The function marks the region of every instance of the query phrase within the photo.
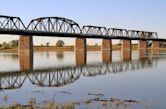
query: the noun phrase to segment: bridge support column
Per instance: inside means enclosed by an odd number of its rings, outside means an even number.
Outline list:
[[[84,38],[76,38],[75,46],[75,50],[79,50],[80,51],[81,50],[86,51],[86,39]]]
[[[152,41],[152,44],[151,49],[154,50],[159,50],[159,41]]]
[[[108,39],[103,39],[102,42],[102,48],[101,46],[102,54],[102,59],[103,63],[108,63],[112,61],[112,40]]]
[[[76,65],[81,66],[85,65],[86,63],[86,56],[87,52],[86,54],[87,50],[86,43],[86,39],[84,38],[76,38],[75,45],[75,51]]]
[[[151,50],[153,57],[153,58],[157,58],[159,53],[159,41],[152,41]]]
[[[122,60],[125,61],[130,61],[131,59],[131,53],[132,49],[131,51],[132,48],[131,44],[131,40],[121,40],[122,43],[121,46]]]
[[[19,39],[18,53],[19,55],[20,69],[21,71],[25,71],[33,69],[33,41],[32,36],[20,36]]]
[[[142,40],[139,40],[138,44],[139,58],[141,59],[145,58],[147,49],[147,46],[146,41]]]

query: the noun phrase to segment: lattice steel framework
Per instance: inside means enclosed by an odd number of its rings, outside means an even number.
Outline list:
[[[100,65],[86,66],[84,69],[84,71],[83,76],[88,77],[92,77],[102,75],[104,75],[108,73],[108,68],[107,64],[102,64],[104,65]]]
[[[6,16],[0,15],[0,29],[4,29],[17,30],[25,30],[26,28],[21,19],[18,17]]]
[[[140,69],[147,68],[151,67],[156,66],[157,59],[156,61],[154,60],[145,60],[143,61],[136,61],[120,62],[116,62],[108,64],[100,64],[102,65],[98,64],[100,65],[86,66],[83,70],[83,75],[87,77],[102,75],[104,75],[108,73],[118,73],[127,71],[132,70],[136,70]]]
[[[129,30],[128,32],[128,36],[131,37],[136,37],[149,39],[147,38],[158,38],[158,36],[157,32],[151,32],[143,31],[133,30]]]
[[[0,88],[1,90],[12,89],[20,88],[23,84],[26,78],[25,74],[24,76],[16,75],[17,76],[13,75],[10,75],[5,77],[0,77]]]
[[[22,21],[19,17],[7,16],[0,15],[0,26],[1,34],[12,34],[23,35],[27,34],[36,35],[40,35],[40,36],[48,34],[51,35],[58,35],[63,36],[68,35],[69,37],[72,36],[76,37],[76,35],[81,34],[86,37],[88,38],[88,34],[90,38],[92,34],[93,38],[94,38],[98,36],[102,37],[118,37],[123,38],[123,37],[143,39],[149,39],[158,38],[158,36],[156,32],[152,32],[135,30],[128,30],[124,29],[112,28],[106,29],[106,27],[95,26],[87,25],[80,28],[79,24],[69,19],[61,17],[42,17],[31,20],[31,21],[27,27],[26,28],[24,24]],[[24,30],[25,31],[20,31],[20,30]]]
[[[81,69],[73,68],[71,69],[60,69],[46,72],[42,73],[38,72],[32,73],[34,74],[29,75],[29,80],[30,78],[31,83],[37,85],[41,87],[61,87],[68,84],[72,83],[78,79],[79,79],[79,78],[81,74]]]
[[[128,35],[128,31],[125,29],[113,28],[109,28],[108,30],[108,34],[110,37],[114,36],[119,37],[117,36],[123,37],[127,37]]]
[[[28,26],[27,29],[28,30],[36,31],[49,32],[67,33],[81,33],[81,30],[78,24],[72,20],[66,18],[58,17],[43,17],[39,18],[31,20],[31,21]]]
[[[83,26],[82,31],[83,34],[85,34],[98,35],[107,36],[107,31],[106,27],[95,26],[87,25],[85,26]]]

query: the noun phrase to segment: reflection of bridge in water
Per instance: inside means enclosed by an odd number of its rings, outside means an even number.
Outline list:
[[[157,64],[157,59],[149,59],[147,58],[143,60],[134,61],[118,62],[114,62],[106,64],[97,64],[81,66],[78,67],[76,66],[67,67],[59,68],[41,69],[37,70],[23,72],[19,71],[13,72],[1,72],[0,75],[0,89],[3,90],[11,89],[15,89],[19,88],[24,84],[25,80],[29,80],[31,83],[41,87],[61,87],[68,84],[72,83],[79,79],[81,75],[88,77],[92,76],[103,75],[110,73],[114,73],[125,72],[125,71],[141,69],[155,67]]]

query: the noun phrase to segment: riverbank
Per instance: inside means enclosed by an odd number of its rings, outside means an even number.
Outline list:
[[[74,51],[74,46],[66,46],[62,47],[48,46],[50,47],[42,46],[35,46],[33,47],[34,51],[41,52],[57,51],[59,52],[68,51]],[[15,53],[19,52],[18,51],[18,48],[16,47],[17,48],[4,49],[0,49],[0,52]],[[87,46],[87,51],[100,51],[101,50],[101,46]],[[119,50],[121,49],[121,45],[119,44],[115,45],[113,45],[112,48],[113,51],[118,50]],[[137,50],[138,49],[138,45],[137,44],[133,44],[132,46],[132,50]],[[166,51],[166,48],[160,48],[157,50],[162,51]],[[150,48],[147,49],[150,50]]]
[[[57,51],[61,52],[64,51],[74,51],[74,46],[66,46],[62,47],[48,46],[50,47],[42,46],[34,46],[33,49],[34,51],[41,52]],[[10,52],[8,53],[12,52],[13,53],[17,53],[18,52],[18,48],[16,46],[16,48],[2,49],[0,49],[0,52]],[[90,51],[100,51],[101,49],[101,47],[99,46],[87,46],[87,50]]]

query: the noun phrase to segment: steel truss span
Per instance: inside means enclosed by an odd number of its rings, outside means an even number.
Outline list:
[[[18,17],[6,16],[0,15],[0,28],[4,29],[17,30],[26,30],[26,28],[21,19]]]
[[[88,34],[93,35],[91,34],[96,35],[101,35],[99,36],[103,35],[101,36],[107,36],[108,35],[107,32],[108,34],[106,27],[101,27],[97,26],[85,25],[87,26],[83,26],[82,31],[83,34]]]
[[[23,84],[26,78],[26,75],[10,75],[8,76],[0,77],[0,90],[15,89],[22,87]]]
[[[148,40],[165,41],[165,39],[159,39],[157,33],[158,32],[152,32],[136,30],[131,30],[115,28],[110,28],[102,27],[98,26],[86,25],[81,28],[78,23],[77,23],[74,21],[67,18],[59,17],[42,17],[31,20],[27,28],[19,17],[7,16],[0,15],[0,34],[4,34],[21,35],[41,36],[45,36],[64,37],[70,37],[93,38],[99,38],[116,39],[120,39],[139,40]]]
[[[79,78],[81,74],[81,70],[76,68],[71,69],[67,68],[65,69],[61,69],[55,70],[57,69],[53,70],[40,73],[42,72],[40,72],[30,73],[32,74],[28,75],[28,77],[32,84],[39,85],[37,86],[44,87],[61,87],[68,84],[72,83],[78,79],[79,79]]]
[[[53,32],[71,33],[81,33],[81,30],[78,24],[75,22],[69,19],[60,17],[43,17],[39,18],[31,20],[31,21],[28,26],[27,29],[27,30],[38,31]]]
[[[158,36],[157,32],[150,32],[144,31],[132,30],[128,30],[128,36],[130,37],[134,37],[147,38],[158,38]]]
[[[127,37],[128,35],[128,31],[125,29],[113,28],[109,28],[108,31],[108,35],[110,36],[114,36]]]

